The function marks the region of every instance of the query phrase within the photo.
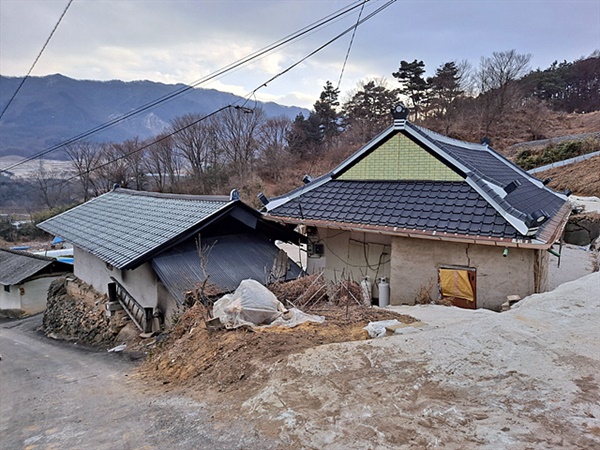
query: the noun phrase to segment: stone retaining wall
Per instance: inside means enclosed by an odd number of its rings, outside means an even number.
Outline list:
[[[49,337],[57,339],[73,340],[90,345],[105,347],[112,346],[122,328],[131,321],[123,310],[115,311],[108,318],[106,306],[108,299],[106,295],[99,294],[90,286],[73,276],[64,278],[59,278],[52,283],[48,291],[47,307],[43,319],[43,332]]]
[[[584,246],[593,242],[600,234],[600,214],[596,213],[584,213],[582,214],[575,214],[571,216],[565,228],[564,237],[564,242],[575,245]]]

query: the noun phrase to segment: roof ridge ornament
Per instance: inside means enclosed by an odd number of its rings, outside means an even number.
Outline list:
[[[391,113],[394,120],[394,128],[403,128],[407,120],[408,116],[411,110],[401,102],[391,109]]]

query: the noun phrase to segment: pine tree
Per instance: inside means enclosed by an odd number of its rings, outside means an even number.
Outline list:
[[[401,85],[400,93],[407,96],[414,111],[414,116],[418,118],[421,113],[423,104],[426,103],[427,97],[428,84],[423,77],[425,70],[425,64],[421,61],[415,60],[412,62],[401,60],[399,70],[391,74],[397,79]]]

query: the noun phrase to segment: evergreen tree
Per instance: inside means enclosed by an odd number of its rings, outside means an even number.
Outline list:
[[[399,70],[391,74],[397,79],[401,85],[400,93],[407,96],[413,109],[415,117],[419,117],[423,105],[427,100],[427,94],[428,86],[427,82],[423,77],[425,70],[425,64],[421,61],[415,60],[412,62],[401,60]]]
[[[366,82],[360,82],[358,88],[346,103],[344,103],[343,108],[347,128],[353,131],[354,138],[352,140],[356,143],[364,143],[373,138],[374,136],[391,123],[391,110],[399,101],[398,94],[398,90],[392,90],[388,89],[384,80],[373,80]]]
[[[327,81],[319,98],[314,105],[314,113],[319,120],[323,138],[327,141],[331,138],[340,134],[340,117],[338,112],[338,108],[340,104],[338,99],[339,95],[339,89],[333,87],[331,82]]]

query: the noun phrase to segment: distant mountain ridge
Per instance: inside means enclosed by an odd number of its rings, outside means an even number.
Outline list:
[[[26,157],[46,149],[187,86],[181,84],[171,85],[148,81],[123,82],[118,80],[106,81],[76,80],[58,74],[41,77],[29,77],[0,121],[0,156],[16,155]],[[144,139],[154,136],[164,130],[174,118],[190,113],[205,114],[241,100],[240,96],[211,89],[193,88],[185,93],[124,121],[90,137],[90,141],[105,142],[119,142],[137,137]],[[272,102],[257,102],[268,116],[285,116],[293,119],[300,111],[307,115],[308,110],[298,107],[283,106]],[[0,111],[4,109],[23,78],[0,76]],[[54,158],[64,157],[64,152],[52,152]]]

